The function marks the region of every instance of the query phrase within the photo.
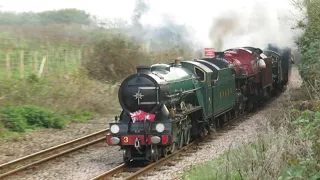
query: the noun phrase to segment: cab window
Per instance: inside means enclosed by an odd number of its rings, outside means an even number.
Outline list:
[[[200,81],[204,81],[205,79],[205,73],[201,70],[199,68],[195,67],[195,73],[199,78]]]

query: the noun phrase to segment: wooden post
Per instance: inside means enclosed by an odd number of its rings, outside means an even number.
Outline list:
[[[67,73],[68,69],[68,62],[67,64],[68,60],[68,51],[65,50],[64,53],[65,54],[64,61],[64,66],[63,64],[64,69],[64,73]]]
[[[36,50],[34,53],[34,72],[37,72],[38,70],[38,53]]]
[[[24,53],[23,49],[20,53],[20,77],[23,78],[24,78]]]
[[[52,59],[53,57],[51,64],[53,73],[55,74],[56,72],[56,68],[55,70],[56,64],[56,60],[55,53],[55,49],[53,49],[52,52]]]
[[[49,55],[48,49],[46,52],[46,63],[47,67],[46,65],[48,73],[50,73],[50,63],[51,65]]]
[[[55,61],[55,67],[56,71],[55,69],[57,75],[61,74],[60,73],[60,62],[59,49],[56,51],[55,52],[55,59],[54,57]]]
[[[43,72],[44,67],[46,62],[46,56],[43,56],[43,57],[40,67],[38,75],[38,77],[42,77],[41,76]]]
[[[76,53],[76,49],[72,49],[71,52],[72,52],[72,56],[73,66],[75,66],[77,61],[76,59],[77,59]]]
[[[78,51],[78,66],[79,68],[82,64],[81,62],[82,56],[82,52],[80,48]]]
[[[89,49],[88,48],[84,48],[83,51],[83,56],[81,60],[81,64],[86,64],[86,59],[88,59],[89,55]]]
[[[11,77],[11,73],[10,60],[10,56],[8,52],[6,55],[6,63],[7,77],[10,78]]]

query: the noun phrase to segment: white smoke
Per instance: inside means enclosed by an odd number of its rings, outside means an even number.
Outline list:
[[[295,9],[289,0],[244,0],[240,1],[228,0],[221,1],[203,0],[193,0],[187,1],[177,0],[173,1],[169,0],[149,0],[148,3],[150,8],[149,12],[142,17],[143,24],[159,26],[164,24],[163,16],[170,15],[165,17],[173,17],[172,21],[178,24],[184,24],[191,27],[195,30],[194,37],[194,42],[198,42],[202,47],[209,46],[213,47],[217,50],[222,50],[228,48],[242,46],[255,46],[263,48],[267,43],[275,43],[281,46],[293,46],[296,34],[291,28],[296,23],[292,14]]]
[[[291,28],[295,22],[290,19],[291,15],[289,9],[293,6],[281,7],[285,9],[281,9],[276,5],[282,3],[266,3],[266,1],[260,0],[253,2],[247,11],[242,12],[238,12],[235,10],[230,10],[230,11],[221,13],[218,17],[214,19],[209,34],[210,39],[212,44],[217,50],[221,50],[232,47],[245,46],[254,46],[263,48],[267,46],[268,43],[274,43],[280,46],[294,46],[295,32]]]

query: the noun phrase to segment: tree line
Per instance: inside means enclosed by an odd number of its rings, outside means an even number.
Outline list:
[[[0,11],[0,25],[38,25],[59,24],[77,24],[88,25],[95,21],[93,16],[83,10],[79,10],[74,8],[66,8],[68,9],[53,10],[38,12],[24,12],[18,13],[12,12]]]
[[[301,59],[299,64],[300,70],[301,75],[307,85],[315,86],[316,82],[320,77],[320,73],[318,69],[320,68],[320,58],[319,60],[320,53],[319,48],[320,50],[320,10],[319,12],[320,5],[320,1],[316,0],[292,0],[298,9],[302,12],[304,16],[297,23],[297,27],[304,31],[303,35],[300,37],[297,43],[301,54]]]

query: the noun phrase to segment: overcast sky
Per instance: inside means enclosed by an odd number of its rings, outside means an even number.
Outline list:
[[[196,30],[196,36],[202,40],[205,44],[209,44],[208,36],[209,30],[215,18],[223,16],[225,14],[236,13],[236,16],[242,16],[246,18],[255,16],[256,11],[264,16],[263,19],[268,22],[268,28],[270,29],[279,28],[279,26],[289,22],[278,19],[292,19],[290,11],[294,9],[290,4],[291,0],[219,0],[146,0],[149,4],[150,8],[149,12],[142,17],[142,22],[146,24],[158,25],[163,23],[162,15],[168,15],[177,23],[182,24],[186,24],[192,27]],[[133,12],[135,0],[53,0],[48,1],[32,0],[0,0],[1,10],[8,11],[14,11],[18,12],[27,11],[40,11],[67,8],[75,8],[84,10],[92,15],[96,15],[100,18],[121,18],[129,21]],[[244,24],[249,23],[244,20]]]

